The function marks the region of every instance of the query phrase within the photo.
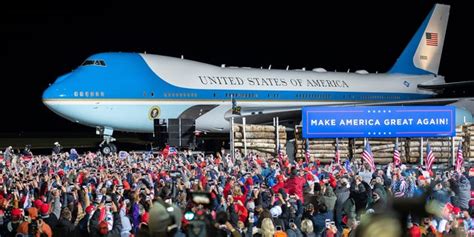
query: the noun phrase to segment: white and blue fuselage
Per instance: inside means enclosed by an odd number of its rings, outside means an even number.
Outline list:
[[[437,85],[445,83],[443,76],[437,76],[449,13],[449,6],[437,4],[430,13],[389,72],[370,74],[364,71],[354,73],[336,72],[326,72],[323,68],[310,71],[220,67],[190,60],[157,55],[133,53],[102,53],[91,56],[82,65],[72,72],[60,77],[44,91],[43,101],[46,106],[56,113],[74,122],[94,127],[110,128],[114,130],[147,133],[153,132],[155,119],[191,118],[195,119],[197,131],[223,132],[228,130],[229,124],[225,115],[232,107],[231,98],[235,99],[240,107],[261,112],[299,108],[309,105],[328,105],[373,102],[386,102],[424,99],[434,96],[433,92],[419,89],[417,85]]]
[[[153,132],[153,120],[151,113],[153,109],[158,109],[159,114],[155,118],[164,119],[177,118],[191,107],[207,105],[214,107],[200,118],[196,117],[196,129],[201,131],[220,132],[229,125],[223,114],[231,108],[231,98],[234,97],[240,107],[278,108],[311,105],[323,105],[340,103],[373,102],[423,99],[434,95],[429,92],[418,90],[416,85],[443,78],[431,75],[371,74],[259,69],[237,68],[224,68],[189,60],[148,54],[126,53],[104,53],[91,56],[82,66],[72,72],[58,78],[43,94],[43,102],[54,112],[74,122],[95,127],[110,127],[115,130],[148,133]]]

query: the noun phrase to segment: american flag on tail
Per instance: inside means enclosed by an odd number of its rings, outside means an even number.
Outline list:
[[[306,164],[309,164],[310,158],[310,153],[309,148],[310,144],[309,143],[309,139],[306,139],[305,154],[305,160]]]
[[[432,169],[432,166],[434,162],[435,158],[435,157],[430,147],[429,143],[427,144],[426,153],[427,153],[426,158],[426,170],[428,171]]]
[[[362,154],[362,158],[370,167],[372,172],[376,171],[375,170],[374,157],[372,152],[370,146],[369,142],[367,141],[366,145]]]
[[[398,142],[396,142],[394,150],[393,158],[393,162],[395,166],[399,166],[401,164],[400,151],[398,149]]]
[[[463,165],[464,159],[463,157],[462,142],[459,142],[459,144],[456,159],[455,166],[456,172],[461,173],[461,168]]]

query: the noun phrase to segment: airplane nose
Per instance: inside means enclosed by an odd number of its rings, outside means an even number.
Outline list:
[[[43,102],[46,100],[55,98],[57,94],[57,89],[54,85],[50,85],[47,89],[45,89],[42,96]]]

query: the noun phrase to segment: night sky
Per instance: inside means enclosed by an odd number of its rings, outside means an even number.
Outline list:
[[[365,69],[371,72],[385,72],[390,68],[435,3],[434,1],[409,1],[405,3],[380,1],[359,4],[346,2],[301,4],[285,2],[262,5],[240,2],[226,5],[183,2],[174,6],[156,4],[152,5],[140,4],[135,1],[122,2],[82,1],[75,3],[35,3],[18,1],[12,6],[2,6],[0,12],[0,56],[2,76],[1,81],[1,117],[0,132],[14,132],[59,131],[70,132],[94,129],[72,123],[54,114],[41,103],[42,91],[59,76],[73,70],[88,56],[101,52],[144,52],[185,58],[217,65],[262,67],[285,68],[287,64],[292,68],[312,68],[318,67],[340,71]],[[469,70],[460,64],[473,63],[469,56],[472,51],[471,24],[472,8],[468,7],[468,1],[440,1],[451,5],[447,34],[441,63],[440,74],[445,76],[448,82],[473,79],[464,73]]]

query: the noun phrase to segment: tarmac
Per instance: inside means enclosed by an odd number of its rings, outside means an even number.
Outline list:
[[[59,142],[64,149],[68,150],[72,148],[82,151],[97,151],[98,145],[102,142],[102,138],[98,135],[87,133],[54,133],[37,132],[33,133],[0,133],[0,150],[4,151],[6,147],[11,146],[16,150],[18,149],[22,149],[27,145],[31,145],[31,149],[34,154],[48,154],[50,153],[55,142]],[[133,133],[114,133],[114,138],[118,139],[115,143],[119,150],[129,150],[136,149],[145,150],[147,145],[149,145],[151,141],[145,140],[138,135]]]

